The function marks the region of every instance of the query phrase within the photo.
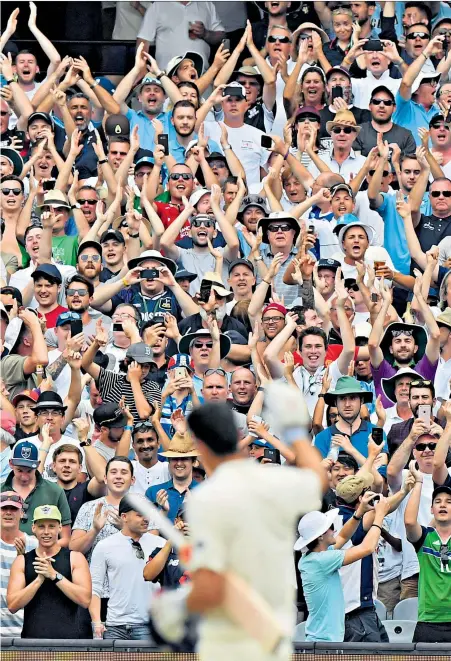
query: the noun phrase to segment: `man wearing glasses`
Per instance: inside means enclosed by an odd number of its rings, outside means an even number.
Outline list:
[[[429,216],[422,213],[420,207],[422,199],[426,189],[427,183],[425,176],[421,176],[418,180],[412,191],[410,198],[413,224],[422,250],[426,253],[433,245],[437,245],[446,237],[451,237],[451,180],[444,177],[435,178],[429,188],[429,196],[432,212]]]
[[[148,608],[154,596],[159,590],[158,584],[145,580],[143,574],[144,568],[155,549],[162,548],[166,542],[163,538],[149,533],[149,521],[129,505],[124,497],[119,504],[119,515],[122,526],[121,531],[99,542],[92,555],[91,565],[92,585],[92,599],[90,607],[94,638],[133,640],[151,640],[148,624],[149,619]],[[101,600],[105,581],[109,586],[109,597],[106,615],[106,623],[102,622],[101,613]]]

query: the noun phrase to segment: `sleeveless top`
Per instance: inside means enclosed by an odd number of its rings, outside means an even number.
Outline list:
[[[24,608],[24,622],[21,638],[65,639],[78,638],[77,614],[79,606],[65,595],[57,585],[58,584],[46,579],[33,598]],[[61,548],[59,552],[53,557],[55,561],[52,565],[55,570],[71,581],[72,577],[70,558],[70,551],[66,548]],[[36,550],[25,553],[25,581],[27,586],[35,580],[37,576],[33,566],[36,556]]]

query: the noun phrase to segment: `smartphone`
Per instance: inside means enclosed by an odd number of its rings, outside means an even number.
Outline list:
[[[167,156],[169,155],[169,153],[168,134],[160,134],[158,137],[158,144],[163,146],[164,150],[164,155]]]
[[[343,87],[339,85],[332,87],[332,101],[333,101],[337,98],[343,98],[344,93],[343,88]]]
[[[307,232],[310,234],[315,234],[315,226],[313,225],[309,225],[308,228]]]
[[[120,323],[113,323],[113,332],[118,332],[123,331],[123,325]]]
[[[14,132],[14,137],[15,137],[20,141],[23,143],[25,143],[26,139],[26,135],[25,131],[18,131],[18,130]]]
[[[164,326],[165,320],[164,316],[160,315],[156,315],[152,317],[152,323],[155,324],[163,324]]]
[[[241,91],[234,86],[229,86],[225,87],[223,92],[223,96],[232,96],[237,97],[238,95],[241,99]]]
[[[257,415],[253,415],[252,420],[258,423],[260,423],[262,422],[262,418],[261,417]],[[258,435],[254,433],[249,431],[249,435],[255,438],[258,438]]]
[[[266,459],[270,459],[272,463],[280,464],[281,462],[280,455],[280,451],[274,448],[265,448],[264,451],[263,457]]]
[[[153,280],[159,277],[159,273],[158,269],[152,268],[154,269],[145,269],[140,273],[140,277],[146,279]]]
[[[383,51],[383,46],[382,42],[378,39],[370,39],[363,45],[362,50],[365,51],[374,51],[378,52]]]
[[[378,445],[381,445],[383,442],[383,429],[381,428],[376,427],[374,428],[373,428],[371,433],[373,441]]]
[[[43,190],[48,191],[53,190],[55,187],[56,180],[54,179],[51,179],[43,181]]]
[[[376,303],[378,302],[378,297],[377,293],[371,293],[371,302]]]
[[[74,336],[83,332],[83,324],[81,319],[77,319],[75,320],[71,320],[70,323],[71,333],[71,337],[75,337]]]
[[[178,368],[174,368],[174,376],[175,380],[182,379],[186,378],[186,368],[182,367],[176,367]]]
[[[270,149],[272,145],[273,140],[269,137],[271,136],[263,135],[261,137],[261,146],[266,149]]]
[[[210,282],[201,281],[201,285],[199,297],[199,301],[204,302],[202,303],[207,303],[210,297],[211,290],[212,286]]]
[[[376,495],[373,499],[370,500],[368,504],[372,506],[375,506],[378,501],[379,503],[380,499],[380,495]]]
[[[223,38],[222,43],[224,48],[230,51],[230,45],[231,47],[230,39],[226,39],[228,38],[224,39]]]
[[[451,122],[451,109],[449,109],[447,114],[445,120],[444,120],[446,124],[450,124]]]
[[[418,407],[417,414],[417,418],[425,423],[426,426],[430,426],[431,414],[431,406],[429,405],[419,405]]]

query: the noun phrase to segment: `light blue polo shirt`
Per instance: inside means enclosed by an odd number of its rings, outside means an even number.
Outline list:
[[[368,440],[373,428],[377,426],[369,422],[362,420],[360,427],[350,438],[353,447],[361,453],[366,458],[368,455]],[[327,457],[330,449],[332,436],[339,434],[344,434],[334,425],[328,427],[315,436],[314,444],[321,454],[323,458]],[[384,443],[382,452],[388,453],[387,441],[385,431],[383,435]],[[385,475],[386,469],[385,465],[378,470],[381,474]]]
[[[440,112],[438,105],[434,103],[428,111],[421,105],[415,102],[413,99],[405,100],[398,91],[395,98],[396,104],[396,109],[392,118],[393,122],[411,131],[418,147],[422,144],[418,132],[418,128],[423,128],[428,129],[431,119]]]
[[[302,556],[298,565],[301,576],[304,594],[309,613],[306,623],[306,641],[343,642],[345,630],[345,602],[339,570],[344,563],[345,550],[334,550],[332,546],[326,551],[308,553]]]
[[[140,147],[147,149],[153,152],[154,148],[154,137],[155,131],[149,118],[142,110],[137,111],[130,109],[128,109],[126,116],[130,123],[130,130],[132,130],[135,125],[138,125]],[[171,112],[163,112],[152,119],[157,119],[163,124],[163,132],[167,134],[169,133]]]
[[[173,156],[178,163],[185,163],[185,151],[186,147],[180,144],[177,139],[177,134],[174,128],[170,122],[169,139],[169,149],[171,156]],[[222,153],[222,149],[216,142],[212,140],[208,140],[208,144],[207,146],[210,154],[214,152]],[[197,133],[193,133],[190,140],[194,140],[198,138]]]

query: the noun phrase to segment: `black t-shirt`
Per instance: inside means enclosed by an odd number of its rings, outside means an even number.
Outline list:
[[[22,430],[18,425],[14,434],[14,437],[18,442],[24,439],[32,436],[36,436],[36,432],[31,432],[27,433]]]
[[[335,113],[331,112],[328,106],[320,110],[321,125],[320,123],[320,138],[331,138],[326,129],[327,122],[335,119]],[[355,118],[357,125],[361,125],[366,122],[371,122],[371,114],[369,110],[363,109],[354,106],[348,109],[351,111]],[[355,147],[356,143],[355,141],[354,145]]]
[[[434,215],[426,216],[422,214],[420,220],[420,221],[415,230],[419,240],[423,252],[427,251],[434,245],[438,245],[440,241],[446,237],[451,236],[451,216],[444,218],[439,218]]]
[[[179,324],[179,329],[182,336],[189,332],[191,333],[203,328],[202,321],[200,314],[195,314],[183,319]],[[244,324],[238,320],[233,318],[228,315],[225,315],[221,327],[221,333],[225,333],[228,331],[236,331],[242,335],[246,339],[248,339],[248,334]]]
[[[71,489],[63,489],[66,496],[71,514],[71,526],[75,521],[78,513],[82,505],[85,503],[95,499],[97,497],[91,495],[88,490],[89,480],[83,483],[79,483]]]
[[[172,549],[165,564],[163,569],[153,581],[159,583],[163,588],[177,587],[188,579],[181,565],[178,555]],[[161,548],[157,548],[149,555],[148,561],[156,557],[161,550]]]
[[[383,133],[383,139],[389,143],[396,143],[400,148],[402,154],[414,154],[416,149],[416,144],[411,131],[393,123],[392,128],[387,132]],[[360,148],[362,155],[367,156],[372,148],[376,146],[378,133],[373,127],[371,122],[364,122],[356,141]]]

